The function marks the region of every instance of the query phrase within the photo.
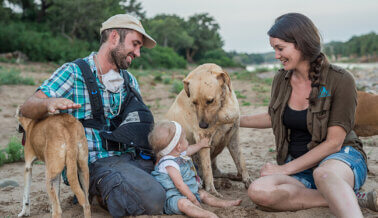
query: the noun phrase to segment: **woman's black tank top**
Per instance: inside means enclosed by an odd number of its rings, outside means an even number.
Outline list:
[[[308,151],[307,145],[311,140],[312,136],[307,129],[307,109],[299,111],[292,109],[287,105],[284,111],[283,118],[283,123],[286,127],[286,128],[290,129],[289,144],[289,153],[294,159],[304,154]]]

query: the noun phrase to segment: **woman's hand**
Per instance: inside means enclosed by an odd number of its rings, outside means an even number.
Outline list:
[[[286,168],[286,164],[284,165],[279,165],[270,163],[266,163],[261,169],[260,171],[260,175],[261,177],[271,175],[275,175],[279,174],[284,175],[290,175]]]

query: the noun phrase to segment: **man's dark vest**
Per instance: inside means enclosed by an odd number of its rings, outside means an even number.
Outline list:
[[[126,97],[122,104],[120,114],[114,118],[110,120],[110,127],[107,126],[100,91],[96,79],[87,63],[83,59],[78,59],[73,62],[80,67],[89,95],[92,111],[93,119],[85,119],[80,120],[84,127],[93,128],[99,130],[102,141],[102,145],[105,150],[112,151],[126,151],[130,146],[136,148],[137,152],[144,158],[150,159],[147,156],[152,156],[152,150],[148,142],[148,135],[151,130],[154,123],[154,119],[152,114],[148,107],[144,104],[143,100],[138,91],[135,90],[130,84],[129,74],[127,72],[123,73],[126,92]]]

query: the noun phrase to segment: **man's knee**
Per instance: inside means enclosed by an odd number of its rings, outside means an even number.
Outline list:
[[[146,199],[143,199],[143,205],[147,214],[154,215],[159,214],[163,214],[163,211],[166,198],[166,194],[165,191],[162,186],[158,183],[154,186],[150,188],[152,189],[145,195],[147,195]]]
[[[140,185],[139,187],[134,184],[130,184],[128,180],[123,180],[120,184],[114,183],[115,185],[110,193],[105,198],[106,203],[110,212],[112,216],[116,216],[139,215],[146,214],[151,215],[158,214],[162,214],[164,206],[165,200],[165,192],[159,183],[152,185],[149,179],[151,178],[140,178]],[[142,188],[142,186],[146,186]]]
[[[92,196],[96,195],[100,195],[104,203],[107,207],[111,215],[115,217],[130,215],[153,214],[162,214],[165,201],[165,192],[163,188],[152,176],[140,169],[129,164],[125,170],[121,170],[114,168],[101,167],[96,169],[91,176],[91,185],[90,192]]]

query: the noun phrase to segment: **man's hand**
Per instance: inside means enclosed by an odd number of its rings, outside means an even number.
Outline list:
[[[70,100],[65,98],[49,98],[46,103],[46,105],[48,113],[52,113],[53,114],[57,112],[57,110],[77,109],[81,107],[81,105],[79,104],[77,104]]]
[[[261,169],[260,171],[260,175],[261,177],[271,175],[278,174],[285,175],[289,175],[285,167],[285,165],[279,165],[270,163],[266,163]]]
[[[58,112],[58,110],[74,109],[78,109],[82,106],[78,104],[76,104],[70,100],[65,98],[50,98],[40,90],[36,91],[31,97],[27,99],[25,103],[21,106],[21,110],[20,111],[23,117],[24,116],[33,119],[41,119],[45,117],[49,114],[54,114]]]

